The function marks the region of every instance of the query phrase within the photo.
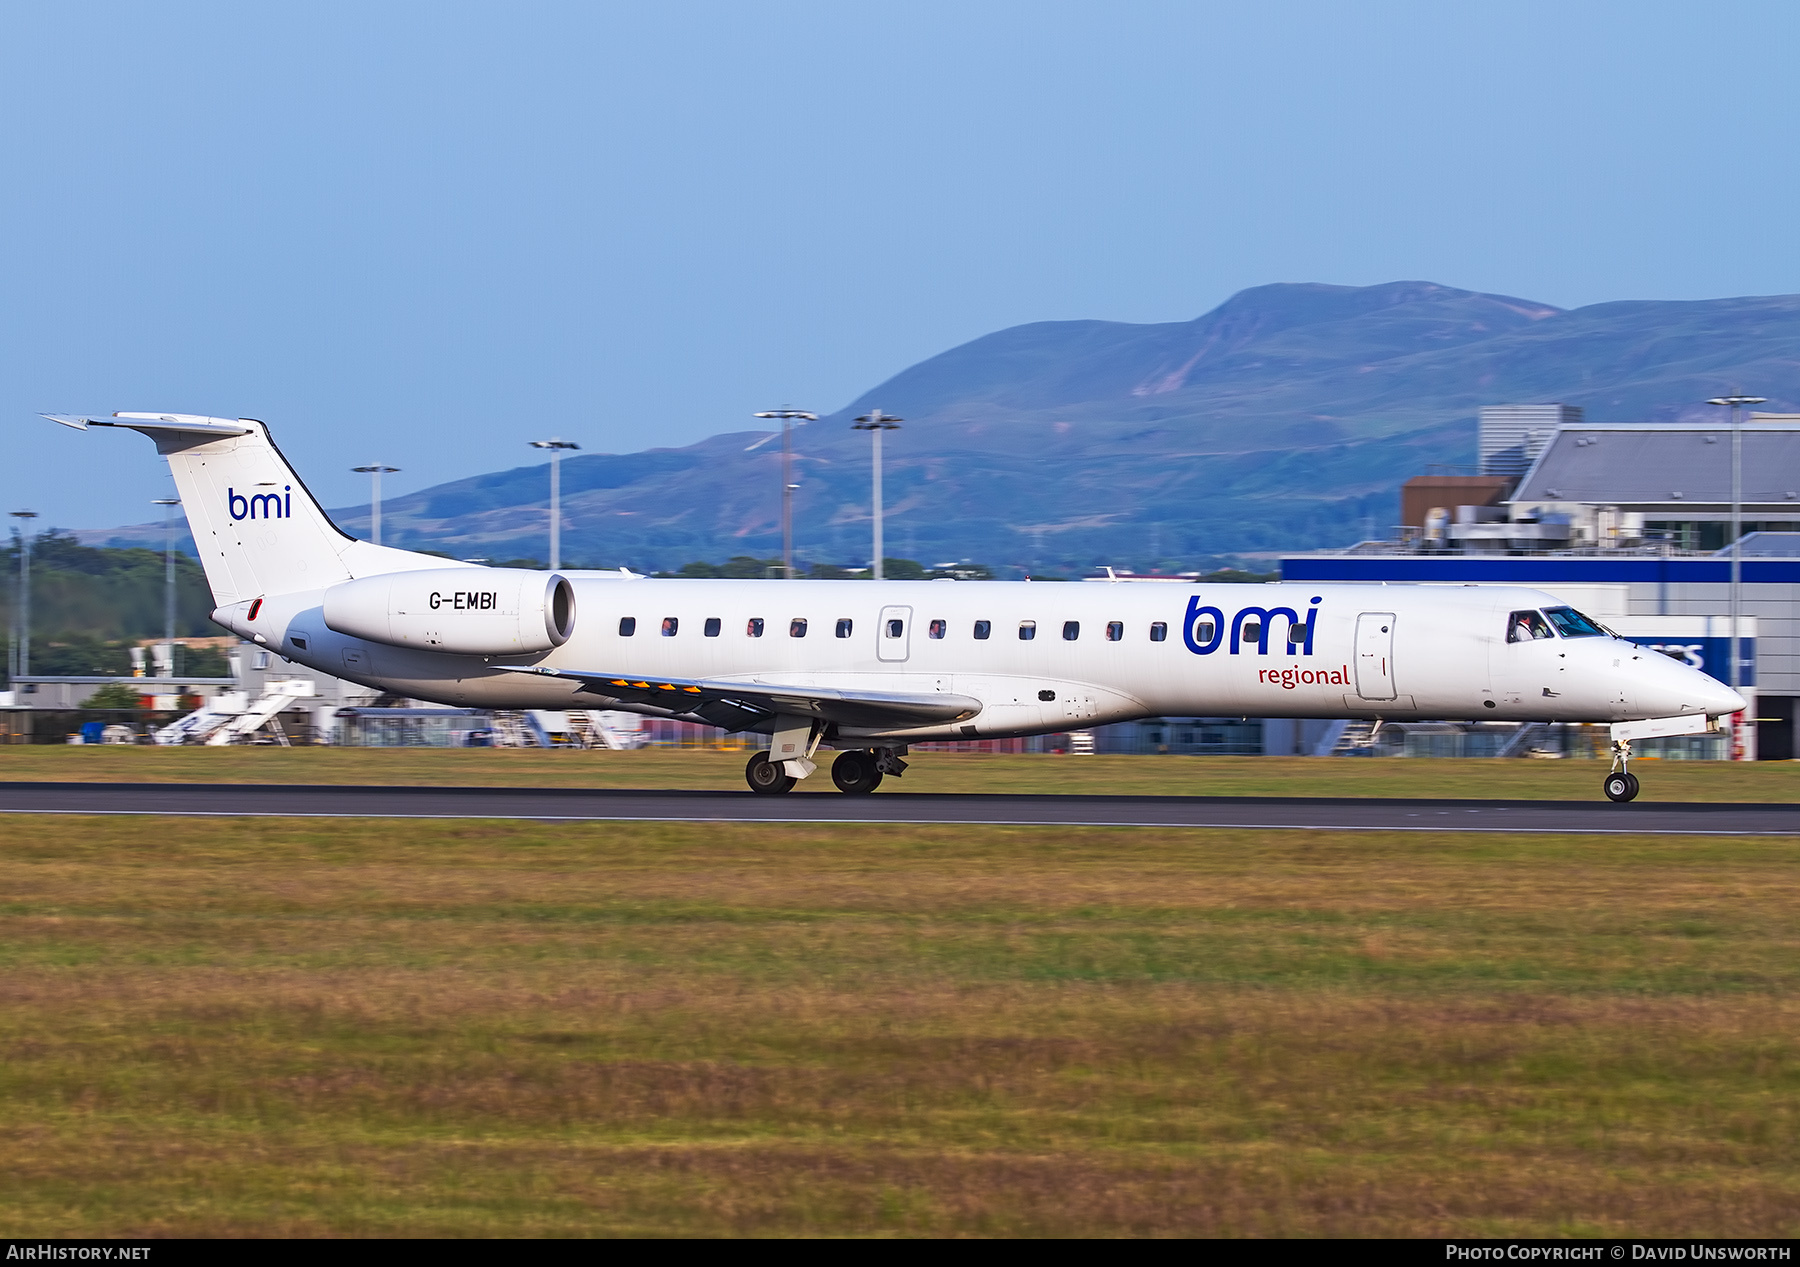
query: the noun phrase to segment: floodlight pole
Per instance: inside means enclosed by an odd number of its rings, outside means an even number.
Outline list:
[[[873,554],[871,575],[874,580],[884,580],[884,515],[882,481],[882,432],[898,428],[901,418],[884,414],[878,409],[872,409],[868,414],[858,417],[853,425],[854,429],[870,431],[872,438],[873,457],[872,474]]]
[[[374,545],[382,544],[381,516],[381,500],[380,481],[383,473],[398,473],[399,469],[379,463],[350,469],[354,472],[371,474],[371,540]]]
[[[557,570],[561,567],[560,552],[560,461],[563,451],[580,449],[578,444],[553,437],[549,440],[530,442],[533,448],[548,449],[551,455],[550,532],[550,570]]]
[[[165,640],[169,648],[169,663],[171,676],[175,674],[176,587],[175,566],[173,554],[173,525],[172,508],[182,504],[179,498],[156,499],[153,504],[165,507]]]
[[[792,494],[796,487],[792,478],[791,426],[797,421],[802,424],[817,419],[817,414],[784,408],[777,410],[759,412],[753,416],[763,419],[778,419],[782,421],[782,488],[781,509],[783,576],[787,579],[794,578],[792,531]]]
[[[1736,691],[1742,683],[1742,667],[1743,659],[1740,636],[1742,603],[1741,586],[1742,482],[1741,409],[1747,405],[1765,403],[1766,398],[1742,395],[1731,395],[1711,399],[1706,403],[1730,408],[1732,473],[1731,504],[1730,591],[1730,685]],[[1734,748],[1739,747],[1734,735]]]
[[[13,673],[14,678],[30,675],[30,521],[38,517],[37,512],[25,510],[9,513],[21,522],[19,527],[20,539],[18,623],[19,633],[15,643],[15,667]]]

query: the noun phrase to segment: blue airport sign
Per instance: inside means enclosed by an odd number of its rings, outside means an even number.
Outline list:
[[[1628,636],[1628,640],[1694,667],[1723,682],[1730,682],[1730,639],[1725,637],[1664,637]],[[1740,640],[1743,662],[1739,684],[1748,687],[1755,686],[1755,638],[1747,637]]]

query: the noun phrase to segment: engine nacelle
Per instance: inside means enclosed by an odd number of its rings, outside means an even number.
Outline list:
[[[339,583],[324,591],[323,622],[334,631],[370,641],[458,654],[499,655],[547,651],[568,641],[575,624],[575,602],[572,584],[560,574],[515,569],[469,567],[396,572]]]

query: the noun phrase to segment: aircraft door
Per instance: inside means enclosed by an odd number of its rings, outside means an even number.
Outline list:
[[[1356,683],[1359,696],[1369,700],[1392,700],[1396,695],[1392,658],[1396,618],[1394,613],[1362,613],[1358,616],[1356,642]]]
[[[909,606],[890,605],[881,608],[876,631],[878,660],[889,662],[903,662],[908,661],[913,609]]]

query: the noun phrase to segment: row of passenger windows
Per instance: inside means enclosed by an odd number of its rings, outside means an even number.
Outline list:
[[[898,639],[905,635],[905,620],[890,617],[882,631],[885,637]],[[1123,641],[1125,634],[1124,621],[1106,622],[1104,632],[1105,640],[1114,642]],[[927,625],[928,638],[944,639],[949,633],[949,621],[934,618]],[[972,635],[975,640],[988,640],[993,634],[993,621],[980,620],[973,622]],[[662,617],[660,628],[661,636],[673,637],[679,634],[680,621],[677,616]],[[764,637],[767,622],[761,617],[748,619],[745,635],[752,638]],[[800,638],[807,636],[809,623],[807,618],[794,618],[788,624],[789,637]],[[833,632],[837,638],[847,639],[853,636],[854,621],[850,618],[838,618]],[[1064,621],[1061,628],[1062,640],[1077,641],[1081,632],[1081,621]],[[719,637],[722,632],[722,619],[714,616],[703,621],[702,632],[705,637]],[[1037,621],[1019,621],[1017,635],[1020,640],[1033,641],[1037,634]],[[618,632],[620,637],[633,637],[637,631],[637,617],[620,617]],[[1168,631],[1167,622],[1153,622],[1149,627],[1149,639],[1154,642],[1166,641]]]

